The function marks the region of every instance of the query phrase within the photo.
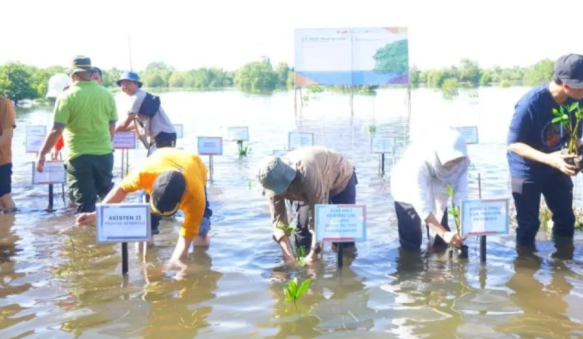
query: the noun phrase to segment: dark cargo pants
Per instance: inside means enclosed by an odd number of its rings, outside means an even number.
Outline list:
[[[66,169],[68,176],[69,194],[74,197],[78,213],[93,212],[96,210],[96,202],[98,196],[104,198],[113,187],[113,168],[114,158],[113,153],[103,155],[82,155],[67,161]]]

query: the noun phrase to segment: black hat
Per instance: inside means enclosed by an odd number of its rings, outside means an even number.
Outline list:
[[[186,183],[183,174],[177,171],[166,171],[159,175],[154,182],[151,191],[150,206],[154,214],[166,216],[170,216],[176,213],[179,208],[183,195],[186,189]]]
[[[69,74],[73,74],[79,72],[93,72],[93,68],[91,64],[91,59],[87,57],[82,56],[78,56],[73,59],[71,64],[69,68]]]
[[[575,54],[569,54],[560,57],[555,63],[554,70],[554,76],[562,82],[570,87],[577,89],[583,89],[583,55]]]

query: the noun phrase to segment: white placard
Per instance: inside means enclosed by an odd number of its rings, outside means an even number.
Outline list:
[[[113,147],[116,149],[135,149],[137,145],[137,138],[135,132],[131,131],[129,132],[118,132],[114,134],[113,143]]]
[[[46,126],[38,125],[36,126],[26,126],[26,134],[25,149],[26,153],[39,153],[46,137]]]
[[[313,146],[314,142],[314,133],[298,132],[289,132],[288,135],[288,149],[292,150],[292,149],[296,148]]]
[[[366,206],[362,205],[337,205],[319,204],[315,206],[315,224],[317,241],[349,242],[366,241]]]
[[[98,243],[138,242],[151,241],[150,210],[149,204],[145,203],[138,203],[136,204],[97,204],[96,208],[97,216],[97,231],[96,237]]]
[[[223,155],[223,150],[222,137],[198,137],[197,147],[199,155]]]
[[[41,173],[36,170],[36,162],[32,162],[32,181],[34,185],[43,184],[62,184],[66,183],[66,172],[63,161],[45,161],[44,166],[43,172]]]
[[[184,138],[183,124],[175,124],[173,125],[176,131],[177,137],[177,139],[181,139]]]
[[[395,147],[396,142],[394,137],[383,137],[373,136],[371,139],[371,152],[374,153],[394,153]]]
[[[500,235],[509,233],[509,222],[508,199],[484,199],[480,200],[463,200],[460,207],[461,213],[460,217],[463,235]]]
[[[273,150],[272,153],[272,155],[277,157],[281,157],[285,156],[288,152],[287,150]]]
[[[467,144],[478,144],[479,142],[478,127],[476,126],[459,126],[461,127],[456,127],[456,128],[462,135],[466,141]]]
[[[249,141],[249,134],[248,127],[244,126],[241,126],[237,127],[229,127],[228,130],[228,136],[230,141],[236,141],[240,140],[245,141]]]

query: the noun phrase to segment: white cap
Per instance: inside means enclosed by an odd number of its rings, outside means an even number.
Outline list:
[[[70,86],[72,82],[69,76],[63,73],[59,73],[54,75],[49,79],[48,86],[48,90],[46,96],[47,98],[51,97],[56,98],[66,87]]]

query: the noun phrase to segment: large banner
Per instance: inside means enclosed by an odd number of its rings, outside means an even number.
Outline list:
[[[374,28],[307,29],[295,29],[295,59],[294,66],[296,87],[315,85],[349,85],[353,86],[368,85],[409,84],[408,40],[407,28],[397,27],[378,27]]]

